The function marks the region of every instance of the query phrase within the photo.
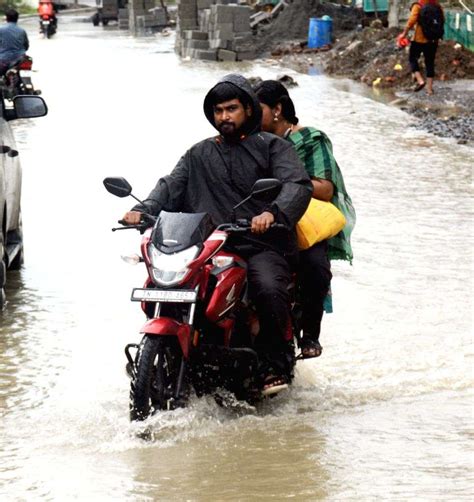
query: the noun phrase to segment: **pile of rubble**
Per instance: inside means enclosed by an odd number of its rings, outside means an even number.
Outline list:
[[[324,66],[326,72],[332,75],[343,76],[366,83],[367,85],[398,89],[409,88],[413,82],[408,62],[408,47],[401,50],[396,47],[396,36],[400,33],[400,29],[389,29],[372,27],[351,34],[342,38],[335,45],[332,52],[326,56]],[[456,42],[440,40],[436,58],[436,71],[437,79],[444,81],[459,79],[474,79],[474,54]]]
[[[180,0],[178,6],[178,14],[176,36],[176,51],[180,56],[195,59],[218,61],[239,61],[256,58],[256,54],[252,41],[252,34],[250,26],[250,17],[253,11],[249,6],[239,5],[237,0]]]

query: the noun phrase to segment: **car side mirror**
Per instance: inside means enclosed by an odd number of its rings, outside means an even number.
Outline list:
[[[121,177],[108,177],[103,180],[104,186],[108,192],[116,196],[121,198],[126,197],[130,195],[132,191],[132,187],[125,178]]]
[[[10,117],[8,117],[10,120],[15,119],[20,119],[40,117],[47,115],[48,109],[44,99],[38,96],[28,95],[22,95],[16,96],[13,100],[13,109]]]

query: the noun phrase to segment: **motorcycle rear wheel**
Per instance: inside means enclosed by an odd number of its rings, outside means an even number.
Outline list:
[[[130,400],[130,421],[143,421],[156,411],[169,409],[178,378],[178,371],[175,358],[172,351],[173,347],[166,343],[162,337],[145,335],[140,347],[134,375],[131,381]]]

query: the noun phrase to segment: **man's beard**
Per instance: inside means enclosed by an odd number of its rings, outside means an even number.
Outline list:
[[[221,122],[217,127],[218,130],[222,136],[230,138],[238,137],[241,130],[236,128],[234,123],[230,122]]]

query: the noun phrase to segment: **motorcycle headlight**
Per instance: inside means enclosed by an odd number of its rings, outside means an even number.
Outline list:
[[[148,248],[148,252],[152,268],[152,277],[155,283],[159,285],[169,286],[177,284],[185,277],[189,270],[187,266],[197,255],[199,251],[198,246],[193,246],[177,253],[169,254],[162,253],[154,245],[150,243]]]

